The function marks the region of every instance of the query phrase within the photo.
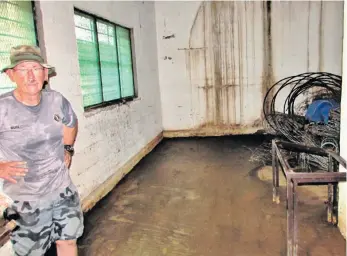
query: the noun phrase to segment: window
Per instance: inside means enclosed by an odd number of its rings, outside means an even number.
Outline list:
[[[84,108],[99,106],[103,106],[124,99],[132,99],[135,95],[132,57],[131,37],[131,33],[130,29],[117,25],[106,20],[75,9],[75,29],[78,49],[78,53],[83,100]]]
[[[30,1],[0,1],[0,69],[10,64],[9,56],[11,47],[22,44],[34,45],[38,45],[35,25],[34,18],[33,3]],[[15,86],[6,75],[2,74],[0,76],[0,94],[13,90]]]

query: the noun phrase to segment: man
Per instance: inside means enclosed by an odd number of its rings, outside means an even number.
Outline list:
[[[79,196],[75,187],[71,180],[68,170],[73,152],[73,147],[77,133],[77,118],[69,102],[59,93],[53,90],[42,89],[43,85],[54,71],[53,67],[45,63],[41,55],[39,48],[34,46],[20,45],[11,49],[10,56],[11,65],[2,69],[17,86],[14,90],[0,96],[0,176],[4,181],[3,190],[13,201],[11,208],[19,213],[20,218],[17,220],[19,228],[11,233],[11,241],[16,255],[44,255],[52,243],[56,242],[58,256],[73,256],[77,255],[76,239],[83,234],[83,215],[81,209]]]

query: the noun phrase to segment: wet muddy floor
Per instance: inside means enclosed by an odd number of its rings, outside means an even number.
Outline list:
[[[282,199],[279,205],[272,202],[272,190],[271,183],[259,180],[252,170],[258,165],[249,161],[251,150],[262,142],[259,136],[233,136],[227,137],[177,139],[165,139],[146,157],[131,172],[113,191],[97,204],[85,217],[85,231],[83,236],[78,242],[80,256],[108,256],[112,255],[123,256],[157,256],[161,255],[180,256],[266,256],[286,255],[286,209],[283,186],[281,190]],[[346,255],[345,241],[337,228],[326,223],[326,215],[324,202],[302,195],[299,199],[299,255],[311,256]]]

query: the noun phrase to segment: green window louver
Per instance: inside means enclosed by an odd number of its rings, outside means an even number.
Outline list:
[[[10,64],[9,56],[11,47],[22,44],[37,45],[37,37],[35,27],[33,10],[33,6],[31,1],[0,1],[0,69]],[[7,92],[15,88],[15,84],[11,82],[9,78],[4,74],[0,74],[0,94]]]
[[[83,96],[83,100],[84,106],[89,106],[97,104],[102,102],[101,79],[100,75],[99,58],[97,40],[95,32],[95,25],[93,19],[86,16],[79,15],[75,15],[75,28],[77,41],[81,83],[82,92]]]
[[[78,50],[78,54],[80,70],[81,84],[84,108],[97,105],[104,103],[111,102],[121,99],[134,97],[135,93],[134,89],[133,68],[131,46],[131,37],[130,30],[116,25],[112,23],[95,17],[91,15],[76,11],[75,14],[75,27]]]
[[[134,95],[134,91],[132,61],[131,44],[130,35],[130,31],[122,27],[116,27],[117,35],[117,47],[119,55],[120,68],[120,72],[121,90],[122,97],[128,97]]]
[[[119,70],[118,55],[116,45],[116,41],[115,28],[111,25],[104,22],[99,22],[98,20],[97,25],[98,29],[99,49],[101,69],[103,96],[105,101],[109,101],[119,99],[121,98],[120,89]]]

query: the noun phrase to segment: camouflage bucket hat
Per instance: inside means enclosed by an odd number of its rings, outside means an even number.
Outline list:
[[[26,45],[21,45],[13,47],[12,46],[10,53],[10,65],[2,69],[1,72],[5,72],[6,70],[14,68],[17,65],[22,62],[29,61],[34,61],[39,63],[44,67],[48,69],[48,74],[50,75],[54,73],[55,69],[51,66],[45,63],[40,50],[41,49],[36,46]]]

